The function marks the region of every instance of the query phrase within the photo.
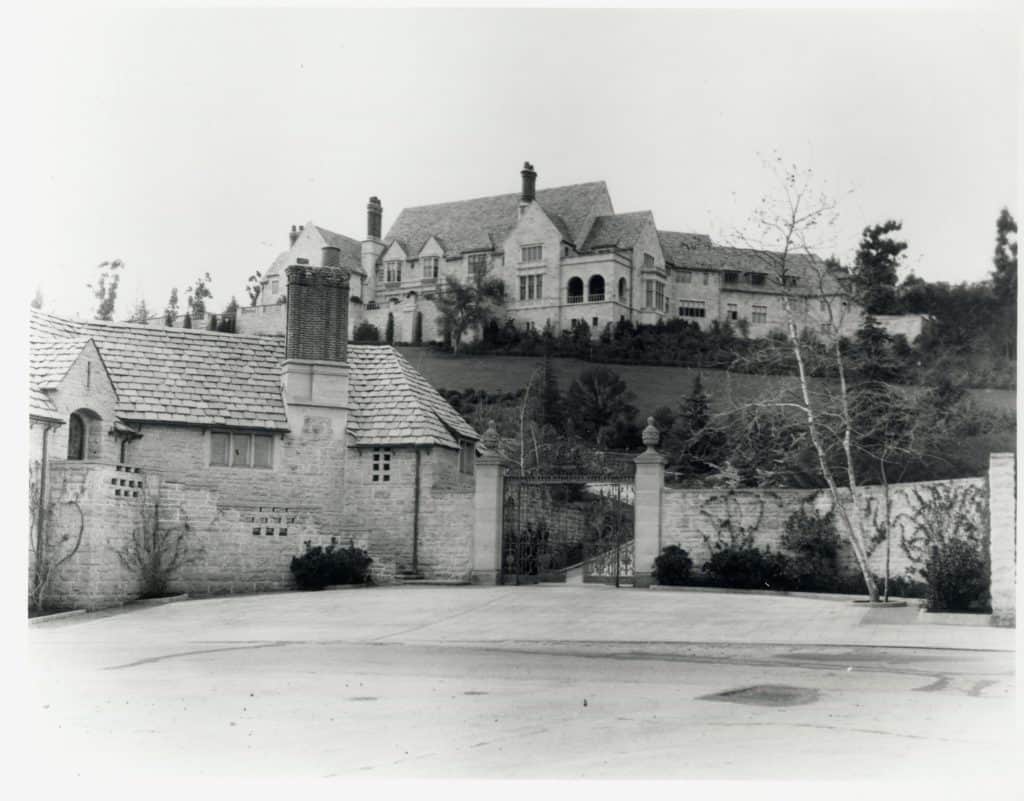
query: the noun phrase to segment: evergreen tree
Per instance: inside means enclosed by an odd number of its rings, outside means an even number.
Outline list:
[[[187,297],[187,306],[192,318],[200,318],[206,315],[206,301],[212,297],[212,292],[209,287],[212,280],[208,272],[199,277],[186,289]]]
[[[894,239],[891,235],[902,230],[902,222],[889,220],[883,223],[867,227],[863,230],[852,272],[857,299],[869,314],[888,314],[899,312],[896,290],[898,279],[897,270],[907,246],[906,242]]]
[[[565,412],[563,399],[559,388],[557,375],[550,354],[545,354],[541,367],[539,402],[539,421],[542,426],[550,426],[557,431],[564,430],[564,416]]]
[[[183,322],[183,328],[191,329],[193,327],[192,320],[190,312],[186,311]]]
[[[249,298],[249,306],[256,306],[262,291],[263,285],[261,280],[262,276],[261,272],[257,270],[253,275],[249,276],[246,286],[246,292]]]
[[[113,319],[120,278],[119,270],[123,269],[123,261],[116,259],[110,262],[102,262],[97,268],[100,272],[99,280],[94,284],[87,285],[92,291],[98,303],[95,314],[95,319],[109,321]]]
[[[1015,358],[1017,334],[1017,295],[1018,273],[1017,250],[1017,224],[1007,208],[1003,208],[997,220],[996,247],[993,260],[994,270],[992,276],[993,289],[999,310],[996,322],[997,334],[1004,355],[1011,359]]]
[[[998,299],[1005,302],[1015,301],[1017,294],[1018,270],[1016,233],[1017,235],[1017,224],[1007,208],[1003,208],[1000,213],[997,222],[996,246],[993,261],[994,266],[993,277],[993,287]]]
[[[148,324],[150,314],[144,299],[140,299],[137,303],[129,322],[143,324]]]
[[[179,306],[178,291],[176,287],[171,290],[168,303],[165,309],[164,316],[164,322],[166,326],[173,327],[176,321]]]

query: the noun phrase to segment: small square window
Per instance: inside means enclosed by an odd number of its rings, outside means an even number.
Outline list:
[[[265,530],[265,534],[268,536],[274,536],[275,532],[275,528],[273,527],[266,527]]]
[[[280,528],[278,531],[278,536],[287,536],[288,532],[288,528]]]
[[[257,527],[253,527],[252,530],[252,535],[257,536],[261,535],[261,528]]]

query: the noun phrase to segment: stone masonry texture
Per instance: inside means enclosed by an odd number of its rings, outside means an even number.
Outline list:
[[[1015,626],[1016,580],[1016,493],[1015,456],[1011,453],[991,454],[990,461],[989,482],[990,504],[989,508],[990,520],[991,595],[993,621],[998,625]]]

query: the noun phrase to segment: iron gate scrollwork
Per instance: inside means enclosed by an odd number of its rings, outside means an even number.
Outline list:
[[[503,583],[521,584],[542,581],[565,581],[568,571],[579,569],[584,582],[631,583],[633,572],[633,474],[624,470],[619,475],[543,475],[507,473],[505,479],[501,567]]]

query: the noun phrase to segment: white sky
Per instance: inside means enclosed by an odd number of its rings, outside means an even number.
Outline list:
[[[18,251],[30,266],[26,297],[39,284],[51,312],[88,315],[94,303],[86,287],[100,261],[121,257],[128,265],[117,309],[122,319],[141,296],[155,312],[163,308],[170,290],[209,270],[218,311],[233,293],[243,302],[245,278],[286,247],[289,225],[310,221],[361,240],[368,195],[382,197],[385,232],[403,206],[518,191],[521,162],[534,162],[540,187],[604,179],[618,212],[651,209],[660,228],[724,235],[745,219],[769,184],[758,155],[773,150],[817,172],[832,190],[855,189],[843,202],[836,252],[848,260],[864,226],[892,217],[903,219],[909,267],[931,280],[981,280],[991,269],[995,218],[1004,204],[1017,214],[1019,29],[1011,17],[959,12],[457,11],[256,10],[92,11],[85,15],[64,11],[23,30],[27,46],[17,66],[27,100],[18,162],[33,179]]]

